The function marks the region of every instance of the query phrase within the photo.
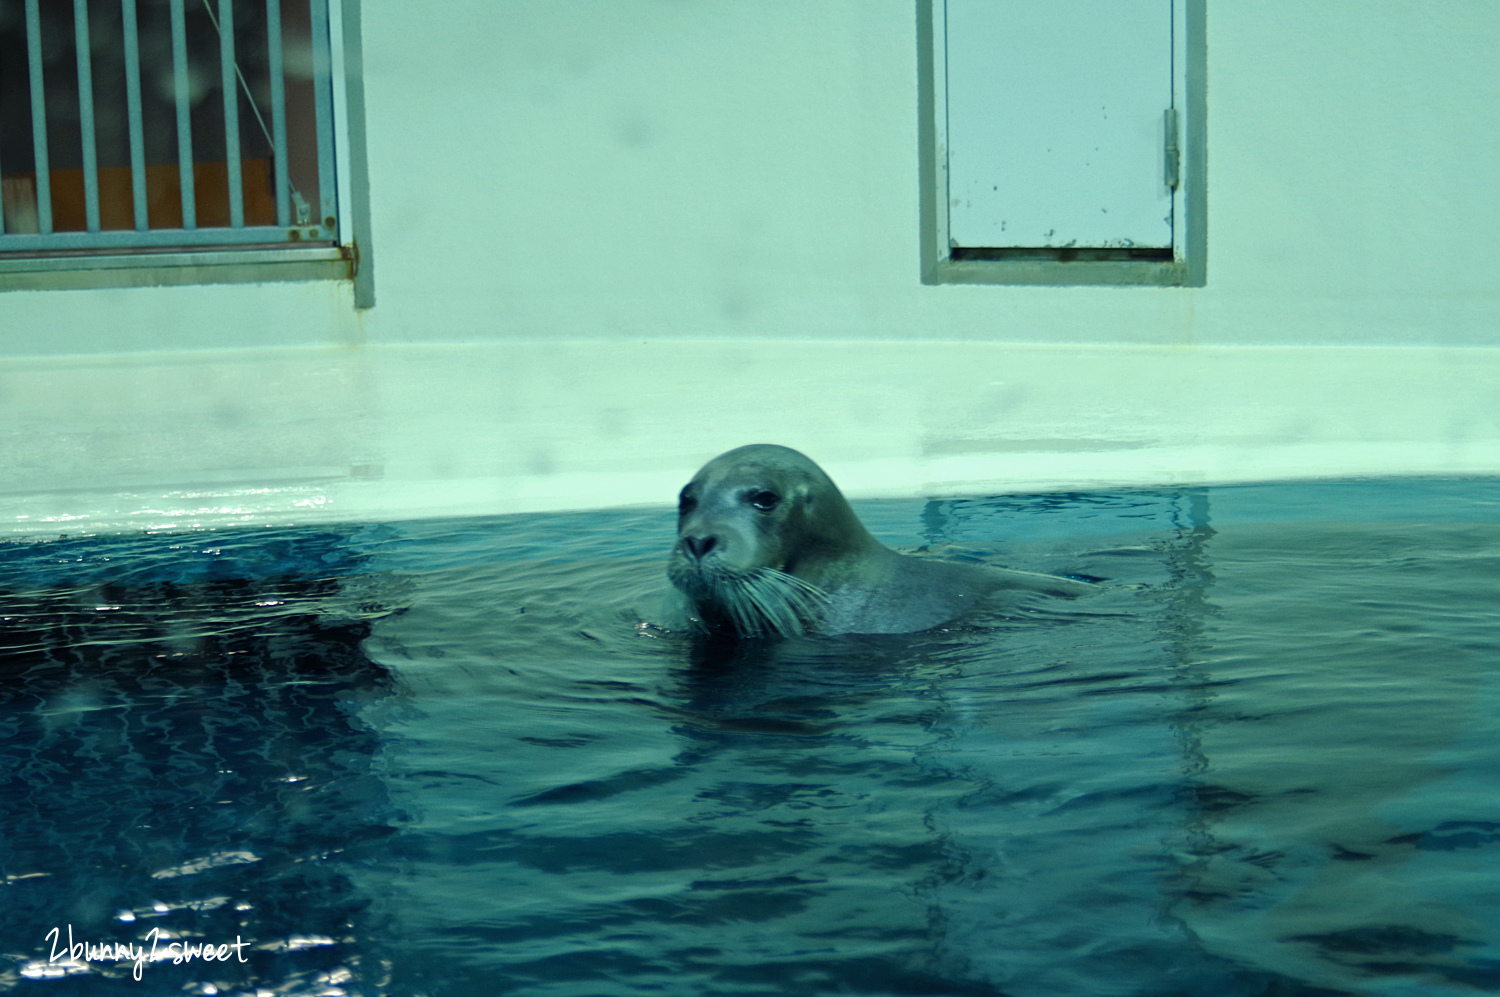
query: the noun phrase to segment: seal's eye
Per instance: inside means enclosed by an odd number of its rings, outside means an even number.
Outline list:
[[[762,490],[748,494],[746,501],[759,511],[768,512],[775,508],[781,502],[781,497],[772,491]]]
[[[679,515],[686,515],[694,510],[697,504],[697,499],[684,492],[679,496]]]

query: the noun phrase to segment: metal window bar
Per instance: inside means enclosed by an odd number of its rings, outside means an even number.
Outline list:
[[[139,35],[136,11],[136,0],[121,0],[126,77],[127,105],[132,181],[132,204],[135,229],[143,232],[149,227],[144,142],[144,128],[141,101],[139,53]]]
[[[219,0],[219,16],[217,26],[220,39],[221,77],[224,112],[226,163],[228,176],[230,228],[244,228],[244,207],[238,107],[239,90],[237,85],[234,43],[234,25],[233,0]]]
[[[319,128],[317,135],[319,194],[319,215],[311,221],[314,226],[321,224],[332,230],[336,225],[336,185],[334,177],[334,155],[331,129],[326,130]],[[331,55],[327,30],[314,32],[313,44],[315,96],[317,107],[332,107]],[[312,21],[316,25],[329,23],[328,0],[311,0]]]
[[[121,6],[134,229],[102,229],[92,81],[93,70],[87,0],[73,0],[85,201],[86,231],[57,231],[48,143],[47,92],[43,69],[43,44],[39,0],[24,0],[37,217],[35,233],[7,232],[0,218],[0,252],[160,250],[175,247],[332,241],[338,238],[332,119],[332,90],[328,0],[309,0],[312,27],[313,95],[320,215],[309,219],[304,198],[292,184],[288,138],[281,0],[266,0],[267,66],[270,86],[269,129],[235,55],[234,0],[201,1],[218,33],[225,133],[224,149],[230,212],[230,226],[203,227],[195,207],[204,163],[193,158],[190,50],[185,0],[169,0],[174,103],[177,130],[177,173],[181,190],[182,228],[152,228],[149,223],[145,131],[140,84],[142,64],[136,0],[120,0]],[[243,91],[270,149],[274,210],[273,224],[245,224],[238,99]]]
[[[280,0],[267,0],[268,56],[271,91],[271,108],[274,133],[272,137],[277,224],[284,227],[291,224],[289,191],[290,187],[287,148],[287,133],[285,107],[285,89],[280,8]]]
[[[77,52],[80,122],[87,231],[100,232],[99,191],[92,80],[92,49],[88,23],[87,0],[74,0],[75,43]]]
[[[183,228],[188,231],[196,228],[196,202],[191,129],[189,69],[186,42],[184,0],[171,0],[171,28],[173,49],[174,91],[178,144],[178,161]]]
[[[38,0],[25,0],[31,109],[33,135],[36,195],[39,232],[44,235],[52,233],[53,228],[46,118],[46,107]],[[14,237],[0,235],[4,246]]]

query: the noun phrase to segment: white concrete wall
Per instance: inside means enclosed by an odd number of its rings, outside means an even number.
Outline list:
[[[352,512],[523,507],[521,477],[548,482],[531,502],[640,501],[645,489],[602,490],[568,475],[629,473],[672,453],[661,480],[674,479],[720,449],[757,439],[793,443],[865,482],[857,491],[903,493],[972,476],[974,485],[1196,480],[1334,473],[1500,471],[1500,142],[1492,111],[1500,102],[1500,6],[1489,0],[1284,0],[1208,5],[1209,284],[1202,289],[924,286],[918,280],[916,3],[904,0],[450,0],[441,5],[369,0],[362,6],[378,307],[357,314],[342,284],[0,293],[0,443],[29,470],[0,472],[11,515],[62,507],[45,498],[120,460],[165,490],[221,472],[247,482],[304,469],[358,468]],[[41,433],[66,423],[84,460],[49,459]],[[330,364],[364,387],[316,397]],[[548,452],[525,467],[498,453]],[[1130,441],[1130,446],[1090,450],[1087,441]],[[347,453],[323,446],[332,425]],[[408,477],[426,499],[391,486]],[[950,462],[982,451],[984,466]]]

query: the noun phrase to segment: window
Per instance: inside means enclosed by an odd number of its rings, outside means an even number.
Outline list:
[[[361,263],[360,226],[351,209],[354,160],[349,110],[358,110],[344,71],[350,51],[345,14],[358,12],[348,0],[249,0],[6,0],[0,11],[0,289],[349,277]]]
[[[1200,286],[1204,281],[1203,0],[923,0],[921,15],[922,97],[923,281],[929,283],[1143,284]]]

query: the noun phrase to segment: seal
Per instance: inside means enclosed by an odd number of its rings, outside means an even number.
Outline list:
[[[678,538],[669,557],[667,577],[689,602],[688,612],[700,629],[739,636],[790,636],[800,634],[887,634],[923,631],[954,619],[1000,589],[1026,589],[1076,597],[1096,587],[1073,579],[904,555],[884,546],[869,533],[834,483],[819,466],[800,452],[779,445],[757,444],[731,450],[709,461],[679,493]]]

